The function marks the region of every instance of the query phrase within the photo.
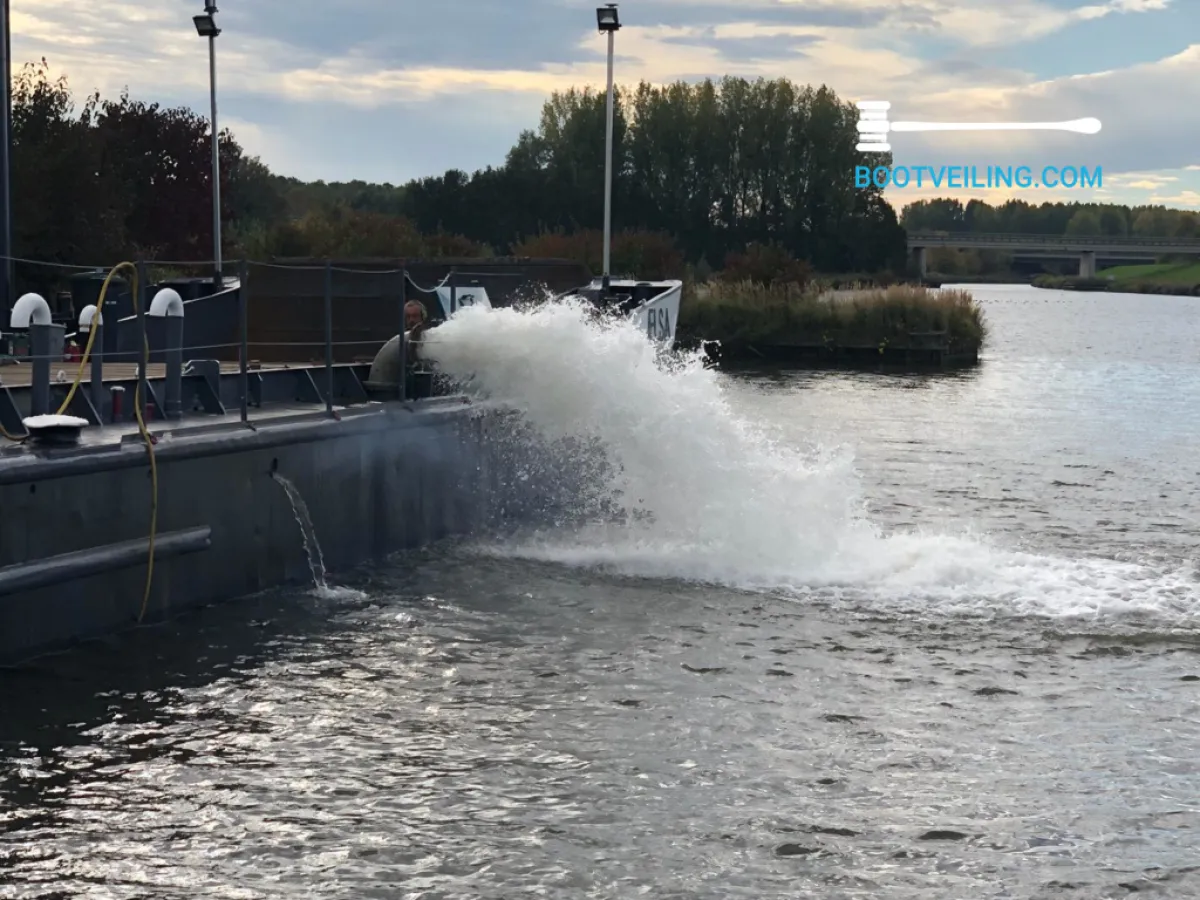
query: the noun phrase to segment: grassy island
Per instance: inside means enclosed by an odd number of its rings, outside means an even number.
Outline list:
[[[688,287],[682,302],[678,332],[682,343],[719,341],[718,358],[724,362],[745,362],[946,365],[974,363],[987,334],[982,310],[969,291],[937,290],[915,285],[832,289],[816,283],[777,283],[765,285],[748,281],[714,281]]]
[[[1035,287],[1067,290],[1200,296],[1200,263],[1192,261],[1114,267],[1100,271],[1095,278],[1068,276],[1041,275],[1032,280]]]

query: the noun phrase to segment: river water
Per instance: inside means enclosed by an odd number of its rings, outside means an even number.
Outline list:
[[[978,370],[929,376],[831,373],[721,375],[696,368],[666,373],[647,365],[632,334],[592,334],[572,315],[507,316],[485,329],[475,316],[444,325],[446,368],[473,371],[493,397],[524,385],[520,403],[548,436],[590,433],[617,459],[629,520],[487,544],[455,544],[402,555],[386,566],[330,576],[341,592],[273,592],[0,675],[0,897],[191,898],[889,898],[1194,897],[1200,895],[1200,596],[1193,562],[1200,516],[1200,312],[1195,298],[1079,294],[981,286],[992,337]]]

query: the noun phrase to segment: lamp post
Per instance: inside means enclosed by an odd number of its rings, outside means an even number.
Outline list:
[[[215,44],[215,39],[221,32],[215,21],[214,16],[218,11],[214,0],[206,0],[204,14],[194,16],[193,19],[198,35],[208,38],[209,52],[211,117],[212,145],[213,210],[214,274],[214,291],[219,292],[223,289],[222,266],[221,231],[220,178],[219,143],[217,117]]]
[[[7,311],[14,305],[11,224],[11,186],[10,163],[12,140],[12,112],[11,79],[12,72],[10,18],[10,0],[0,0],[0,76],[3,80],[2,91],[0,98],[0,178],[0,260],[0,307]]]
[[[616,2],[596,9],[599,30],[608,35],[607,62],[606,146],[605,153],[605,186],[604,209],[603,259],[603,288],[606,295],[609,289],[610,280],[611,208],[614,105],[613,64],[615,32],[621,27],[619,20]]]

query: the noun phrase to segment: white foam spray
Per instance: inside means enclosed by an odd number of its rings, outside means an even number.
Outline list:
[[[976,614],[1092,615],[1140,612],[1190,618],[1200,607],[1194,573],[1169,573],[1108,560],[1073,560],[1008,551],[978,540],[949,535],[885,534],[867,518],[851,455],[846,451],[782,446],[737,412],[723,391],[719,374],[703,366],[700,354],[684,355],[665,365],[642,333],[626,321],[598,323],[583,304],[552,303],[531,309],[465,310],[430,334],[429,352],[444,372],[469,383],[469,389],[515,407],[545,439],[578,438],[595,440],[613,465],[608,489],[622,498],[624,517],[548,534],[498,549],[507,555],[603,569],[625,575],[685,579],[747,589],[841,598],[857,604]]]

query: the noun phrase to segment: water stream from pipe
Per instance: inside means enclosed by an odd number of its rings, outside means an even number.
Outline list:
[[[295,485],[283,475],[273,471],[270,476],[284,489],[301,530],[303,544],[315,587],[320,592],[325,593],[329,591],[321,548],[306,503]]]

